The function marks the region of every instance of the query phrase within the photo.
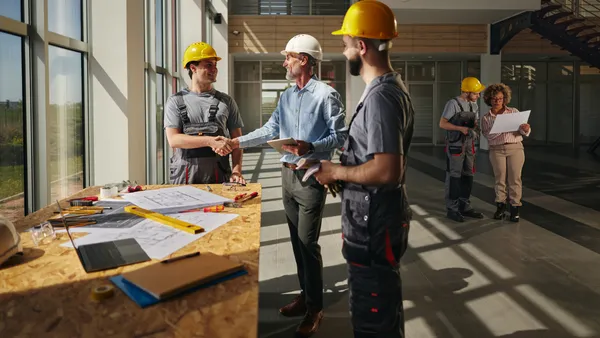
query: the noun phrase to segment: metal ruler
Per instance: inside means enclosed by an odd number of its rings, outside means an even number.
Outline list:
[[[187,222],[155,212],[135,206],[127,206],[124,208],[126,212],[142,217],[153,220],[162,224],[170,226],[175,228],[189,233],[196,234],[204,232],[204,228],[200,226]]]

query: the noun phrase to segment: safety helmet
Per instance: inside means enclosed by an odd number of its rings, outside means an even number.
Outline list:
[[[291,38],[288,42],[284,50],[281,51],[281,54],[285,55],[290,52],[297,53],[305,53],[320,61],[322,60],[322,49],[320,44],[317,39],[310,35],[306,34],[300,34]]]
[[[14,226],[13,223],[6,218],[0,214],[0,264],[4,263],[4,262],[15,254],[23,252],[22,244],[21,243],[21,239]]]
[[[464,92],[480,93],[481,92],[485,89],[485,87],[477,78],[473,77],[467,77],[462,80],[461,87],[461,91]]]
[[[387,5],[381,2],[372,0],[364,0],[355,3],[348,9],[344,17],[341,29],[332,32],[332,35],[348,35],[352,37],[358,37],[383,40],[390,40],[398,36],[397,23],[394,13]]]
[[[204,42],[195,42],[187,47],[184,53],[183,60],[182,64],[183,68],[186,68],[187,64],[192,61],[200,61],[204,59],[215,58],[218,62],[222,58],[218,57],[214,48],[208,44]]]

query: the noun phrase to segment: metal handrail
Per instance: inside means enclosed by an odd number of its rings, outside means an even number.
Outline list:
[[[564,7],[553,11],[547,14],[549,15],[559,13],[565,10],[572,12],[574,17],[583,19],[587,21],[571,25],[574,28],[581,27],[587,25],[593,25],[595,26],[586,29],[577,35],[584,35],[596,33],[600,33],[600,0],[552,0],[546,3],[547,5],[556,4],[562,5]],[[600,37],[597,37],[589,41],[594,42],[600,41]],[[565,18],[558,22],[567,21],[570,18]]]

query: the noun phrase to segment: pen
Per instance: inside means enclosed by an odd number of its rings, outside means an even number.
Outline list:
[[[161,263],[169,263],[180,260],[193,257],[200,255],[200,252],[195,252],[190,254],[189,254],[173,258],[171,258],[161,261]]]

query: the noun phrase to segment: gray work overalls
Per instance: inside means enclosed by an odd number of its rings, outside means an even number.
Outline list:
[[[221,156],[216,153],[209,147],[191,149],[176,149],[176,153],[171,160],[170,171],[171,184],[204,184],[221,183],[229,181],[232,172],[229,160],[229,155],[225,156]],[[188,135],[197,136],[226,136],[225,132],[221,126],[216,122],[216,117],[219,105],[222,101],[219,90],[214,92],[213,103],[210,107],[208,121],[204,121],[200,123],[191,123],[187,111],[187,107],[182,96],[182,92],[175,93],[175,101],[183,126],[183,133]]]
[[[399,270],[399,262],[407,247],[409,224],[411,216],[404,188],[372,193],[373,190],[358,184],[342,182],[344,188],[341,192],[342,204],[342,219],[343,255],[348,264],[349,303],[355,337],[359,337],[364,334],[387,333],[378,337],[402,338],[404,330],[401,281]],[[350,137],[346,139],[340,160],[343,166],[360,165]],[[360,102],[349,126],[349,135],[351,135],[354,119],[362,112],[363,102]],[[370,91],[362,97],[368,97]]]
[[[475,170],[475,140],[472,134],[475,131],[470,131],[469,135],[465,135],[459,131],[446,131],[446,138],[446,205],[447,209],[454,212],[467,211],[471,209],[470,202],[470,197],[473,184],[473,177]],[[476,114],[471,103],[469,103],[469,111],[459,111],[448,121],[454,125],[467,127],[471,129],[475,128],[476,124]],[[459,100],[454,98],[461,110],[464,110]]]

